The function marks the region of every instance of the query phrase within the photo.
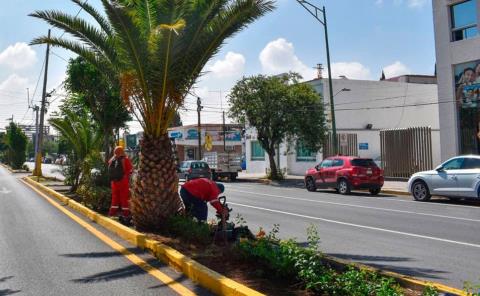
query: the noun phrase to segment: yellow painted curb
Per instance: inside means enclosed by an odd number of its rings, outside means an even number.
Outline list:
[[[109,218],[103,216],[93,211],[73,200],[35,181],[28,177],[22,179],[43,192],[53,196],[59,200],[64,204],[77,211],[91,220],[111,231],[138,247],[149,250],[155,257],[181,271],[189,278],[218,295],[239,296],[262,296],[263,294],[248,287],[232,280],[204,266],[170,247],[153,240],[147,239],[145,235],[121,224]]]

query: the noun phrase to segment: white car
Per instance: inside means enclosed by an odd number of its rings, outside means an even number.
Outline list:
[[[439,196],[443,196],[452,199],[480,199],[480,155],[465,155],[452,158],[440,165],[435,170],[419,172],[411,176],[408,183],[408,189],[416,201],[429,201],[432,195]]]

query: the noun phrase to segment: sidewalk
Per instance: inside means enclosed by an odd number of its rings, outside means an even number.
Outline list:
[[[304,186],[303,179],[304,181],[304,176],[298,175],[287,175],[285,180],[279,182],[274,180],[274,182],[267,180],[265,174],[254,174],[243,172],[239,173],[237,180],[241,181],[250,182],[257,182],[268,183],[274,185],[280,186],[295,187],[299,187],[303,188]],[[406,181],[385,181],[381,191],[384,193],[398,194],[405,195],[409,195]]]

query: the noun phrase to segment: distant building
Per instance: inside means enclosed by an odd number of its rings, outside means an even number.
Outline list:
[[[174,140],[179,161],[190,160],[196,159],[198,154],[198,134],[197,125],[187,125],[185,126],[173,127],[168,130],[169,137]],[[223,124],[201,124],[201,138],[202,154],[207,151],[210,152],[224,152],[224,147]],[[243,141],[242,134],[243,126],[236,124],[226,124],[225,127],[226,131],[225,146],[225,150],[242,153],[243,149]],[[206,147],[205,143],[207,134],[210,139],[212,140],[211,147]]]
[[[355,147],[358,152],[358,156],[371,158],[379,161],[381,153],[380,140],[380,130],[415,127],[432,127],[432,156],[433,164],[438,164],[440,160],[440,137],[438,111],[438,104],[436,78],[432,76],[418,75],[406,75],[380,81],[352,80],[345,78],[332,80],[335,108],[337,134],[346,134],[355,135],[357,142]],[[289,174],[304,174],[307,168],[313,167],[323,159],[322,153],[309,151],[301,147],[301,143],[290,143],[290,148],[284,142],[276,155],[278,166]],[[246,149],[247,173],[265,173],[269,167],[268,158],[256,138],[256,129],[247,129],[246,136]],[[328,80],[324,79],[316,79],[307,82],[322,96],[325,106],[325,112],[330,123],[330,110]]]
[[[441,159],[445,160],[459,154],[480,154],[480,100],[480,0],[436,0],[432,1],[435,33],[435,40],[438,83],[438,96],[441,138]]]

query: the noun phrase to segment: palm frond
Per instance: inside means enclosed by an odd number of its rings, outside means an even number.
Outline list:
[[[37,11],[29,15],[44,20],[53,26],[62,30],[76,37],[85,43],[89,47],[94,50],[99,54],[103,56],[112,63],[116,63],[117,59],[117,55],[110,37],[104,32],[99,30],[94,26],[82,19],[74,16],[69,15],[60,11]]]
[[[100,14],[94,7],[87,3],[87,1],[81,0],[70,0],[75,3],[79,6],[92,17],[93,17],[103,30],[108,36],[113,36],[114,34],[113,28],[112,28],[107,19]]]

